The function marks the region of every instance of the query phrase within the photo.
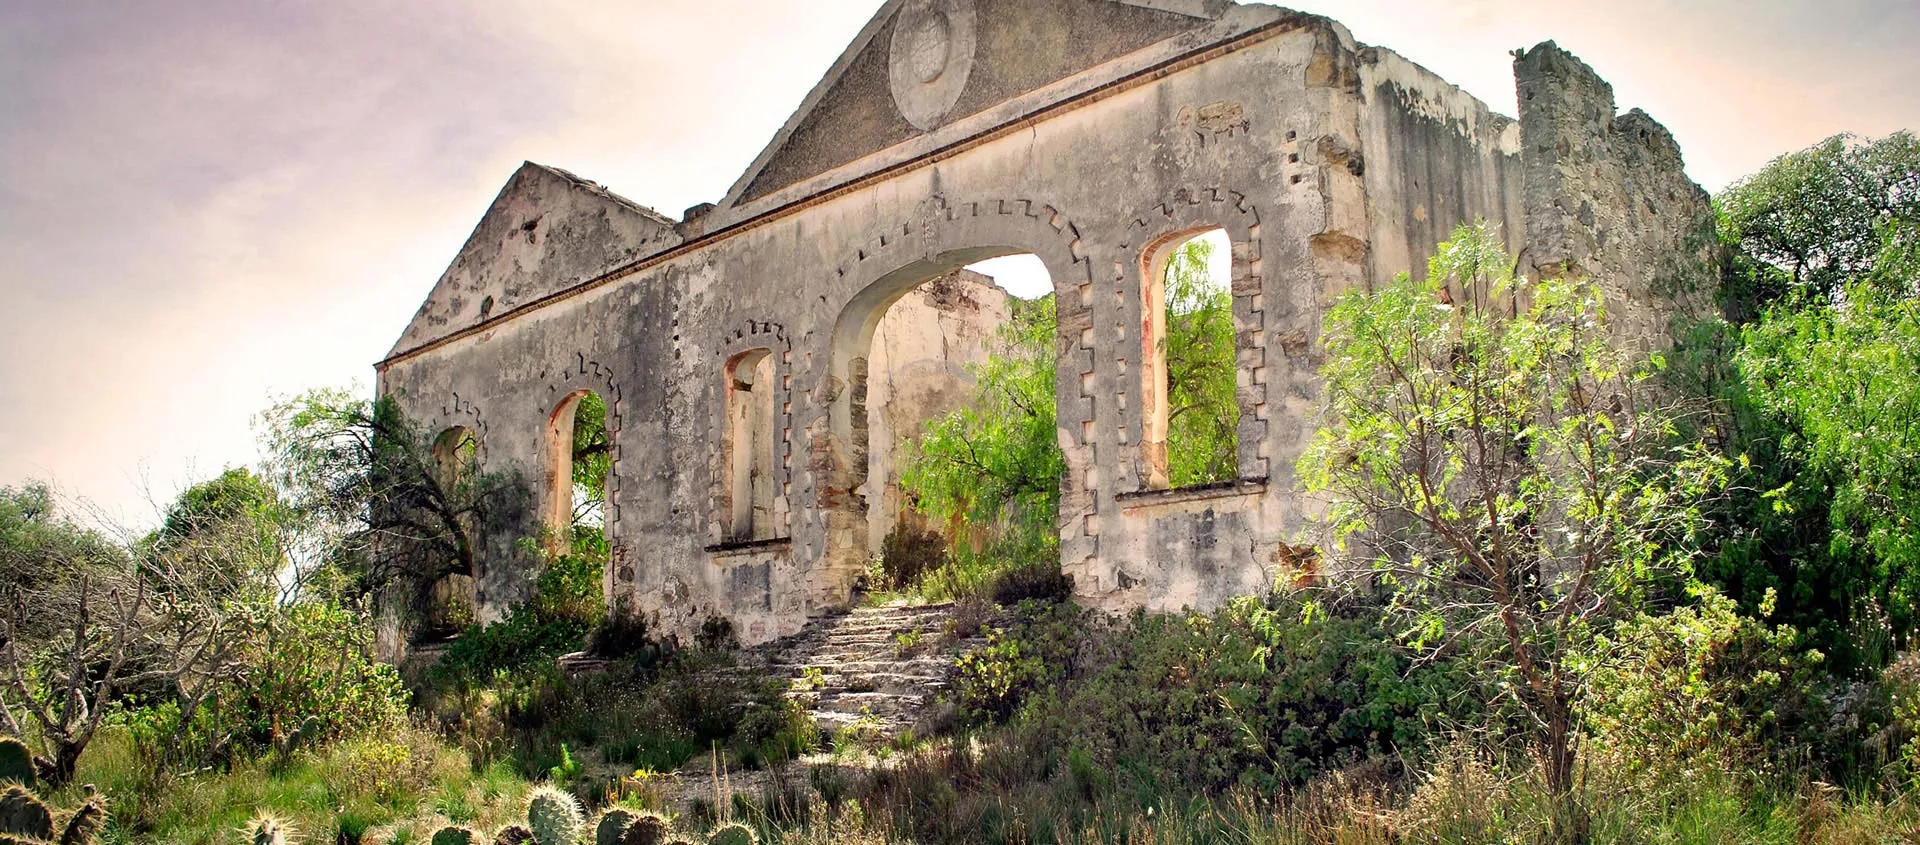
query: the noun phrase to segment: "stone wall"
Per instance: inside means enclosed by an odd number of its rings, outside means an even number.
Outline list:
[[[1585,272],[1601,277],[1635,336],[1653,340],[1664,315],[1693,308],[1701,297],[1692,238],[1705,206],[1665,132],[1636,112],[1615,118],[1610,91],[1579,62],[1546,44],[1517,61],[1522,111],[1515,122],[1391,52],[1358,44],[1337,22],[1266,6],[1143,0],[890,0],[726,197],[669,228],[655,214],[542,168],[510,183],[380,370],[381,388],[430,425],[474,428],[484,469],[521,472],[549,499],[546,421],[566,395],[589,387],[607,397],[616,458],[609,496],[609,597],[633,601],[667,632],[691,633],[710,615],[728,616],[745,642],[765,641],[846,606],[891,513],[875,456],[893,454],[905,422],[880,415],[878,440],[866,409],[900,385],[868,359],[908,336],[886,327],[888,307],[924,283],[988,258],[1030,252],[1045,265],[1058,298],[1056,433],[1066,459],[1058,521],[1063,566],[1083,604],[1109,610],[1203,608],[1271,586],[1280,566],[1300,559],[1320,505],[1298,491],[1293,466],[1315,428],[1321,318],[1340,292],[1422,267],[1426,253],[1460,221],[1496,221],[1532,272]],[[1189,234],[1218,227],[1231,241],[1241,478],[1205,488],[1154,489],[1143,404],[1153,351],[1146,277],[1163,251]],[[774,531],[744,542],[726,532],[733,464],[726,453],[728,361],[765,353],[774,398],[766,463]],[[490,615],[524,596],[534,565],[515,554],[513,530],[490,534],[478,591]],[[1129,28],[1090,40],[1071,37],[1094,18]],[[915,402],[915,417],[946,405],[944,387]],[[578,245],[578,234],[605,216],[608,239]],[[823,115],[844,115],[844,132],[814,133]],[[1037,60],[1028,44],[1081,53]],[[893,36],[900,15],[916,16],[907,35]],[[937,96],[950,112],[929,118]]]
[[[1680,148],[1665,127],[1638,109],[1617,115],[1612,87],[1583,62],[1550,41],[1516,54],[1514,66],[1518,84],[1525,176],[1526,236],[1521,255],[1522,269],[1536,277],[1569,276],[1593,278],[1601,284],[1617,335],[1642,347],[1667,345],[1673,318],[1704,317],[1716,306],[1713,219],[1708,194],[1686,176]]]

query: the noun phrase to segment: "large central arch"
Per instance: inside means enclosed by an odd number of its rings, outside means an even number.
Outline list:
[[[805,576],[809,606],[827,607],[845,604],[855,581],[868,565],[868,507],[857,491],[866,481],[869,462],[866,426],[867,361],[875,330],[888,308],[921,283],[986,259],[1032,253],[1045,266],[1053,286],[1059,321],[1055,340],[1058,437],[1067,456],[1068,476],[1063,480],[1060,525],[1072,524],[1069,514],[1092,508],[1079,483],[1089,462],[1080,417],[1091,420],[1091,405],[1068,407],[1067,397],[1080,398],[1082,375],[1090,371],[1091,355],[1074,355],[1087,342],[1094,275],[1082,247],[1079,229],[1051,205],[1023,200],[951,203],[938,196],[921,207],[918,220],[890,228],[836,270],[846,290],[852,291],[840,309],[828,342],[826,368],[813,395],[814,420],[807,427],[815,521],[824,543]]]

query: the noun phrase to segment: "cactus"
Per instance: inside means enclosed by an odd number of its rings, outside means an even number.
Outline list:
[[[0,833],[9,833],[21,838],[46,840],[52,837],[52,816],[47,807],[31,792],[21,786],[16,785],[8,788],[0,798]]]
[[[620,845],[623,838],[635,819],[634,812],[620,808],[611,808],[602,813],[595,824],[594,841],[596,845]]]
[[[528,827],[539,845],[572,845],[580,835],[584,824],[584,815],[577,800],[570,794],[550,786],[535,788],[529,796],[527,810]]]
[[[519,825],[507,825],[499,830],[494,837],[493,845],[527,845],[536,841],[533,832],[526,827]]]
[[[670,834],[669,827],[665,819],[657,815],[646,813],[636,817],[628,827],[620,845],[666,845]]]
[[[295,834],[292,824],[267,812],[261,812],[254,817],[241,832],[251,845],[286,845]]]
[[[106,811],[103,797],[90,784],[86,786],[87,800],[68,817],[57,841],[59,845],[91,845],[105,827]]]
[[[12,781],[29,789],[36,788],[36,777],[32,754],[26,745],[15,737],[0,737],[0,781]]]
[[[430,845],[481,845],[481,835],[472,829],[458,826],[444,826],[434,832],[430,840]]]
[[[739,823],[729,823],[716,828],[709,834],[707,841],[708,845],[758,845],[757,838],[751,829]]]

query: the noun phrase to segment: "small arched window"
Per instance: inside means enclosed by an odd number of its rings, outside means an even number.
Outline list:
[[[744,351],[728,361],[724,372],[725,416],[723,436],[725,508],[723,524],[724,541],[742,542],[776,537],[774,507],[776,482],[774,464],[776,389],[773,357],[769,349],[761,348]]]

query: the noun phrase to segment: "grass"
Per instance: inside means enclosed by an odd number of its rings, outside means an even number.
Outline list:
[[[436,818],[494,828],[517,816],[527,783],[503,763],[475,772],[466,754],[427,734],[408,729],[389,737],[369,736],[335,744],[320,751],[298,753],[283,761],[245,761],[223,772],[211,771],[156,781],[143,775],[131,739],[125,730],[107,728],[81,759],[74,785],[51,797],[58,806],[77,804],[83,784],[95,784],[108,798],[111,811],[104,842],[232,843],[249,820],[263,810],[291,822],[307,841],[335,841],[342,829],[356,836],[415,818]]]

